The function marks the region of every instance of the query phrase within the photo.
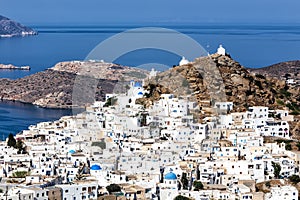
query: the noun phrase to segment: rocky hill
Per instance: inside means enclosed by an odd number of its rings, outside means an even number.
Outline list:
[[[28,35],[34,35],[38,33],[32,29],[25,26],[21,24],[0,15],[0,38],[3,37],[23,36]]]
[[[252,74],[244,67],[228,56],[224,56],[216,54],[207,57],[197,58],[195,61],[185,65],[174,67],[166,72],[160,73],[154,82],[167,88],[171,91],[178,90],[182,92],[191,93],[196,98],[199,103],[205,100],[210,100],[212,95],[209,87],[212,87],[213,79],[219,79],[216,84],[220,84],[220,89],[214,91],[218,91],[223,88],[223,93],[222,100],[230,101],[234,102],[236,112],[237,111],[243,111],[250,106],[267,106],[272,109],[279,108],[284,108],[288,103],[292,103],[298,106],[300,99],[299,90],[293,90],[288,86],[286,85],[285,81],[259,74]],[[188,86],[190,90],[187,90],[184,86]],[[205,66],[200,68],[195,66]],[[215,66],[215,68],[211,67],[208,66]],[[156,84],[152,82],[151,84]]]
[[[165,72],[160,73],[155,79],[149,81],[146,88],[150,90],[150,94],[146,97],[138,100],[138,103],[148,106],[154,101],[158,99],[160,94],[167,93],[191,94],[192,98],[198,102],[200,108],[204,107],[207,102],[218,101],[230,101],[234,103],[234,111],[244,111],[250,106],[267,106],[271,109],[289,109],[291,114],[295,115],[295,122],[290,123],[294,135],[300,135],[300,125],[298,119],[300,112],[300,90],[296,87],[291,87],[287,85],[285,80],[281,80],[273,77],[252,73],[229,56],[215,54],[208,57],[197,58],[195,61],[185,65],[175,67]],[[212,115],[208,112],[200,111],[202,118]]]
[[[53,108],[71,108],[78,105],[73,105],[72,98],[73,88],[75,80],[79,77],[75,73],[62,72],[49,69],[45,71],[34,74],[20,79],[14,80],[4,79],[0,79],[0,98],[3,100],[7,100],[18,101],[26,103],[31,103],[42,107]],[[110,89],[114,87],[114,82],[107,80],[97,80],[98,84],[96,90],[96,100],[103,100],[105,96],[105,93],[109,93],[113,91]],[[95,94],[84,93],[85,100],[83,98],[81,103],[92,103],[93,95]]]
[[[298,60],[294,60],[296,61],[291,61],[278,63],[270,66],[256,69],[249,69],[251,68],[247,69],[252,72],[262,74],[273,77],[280,78],[300,78],[300,61]]]
[[[0,79],[0,98],[3,100],[9,100],[35,104],[42,107],[53,108],[61,108],[82,107],[87,104],[91,103],[95,100],[104,100],[106,93],[112,93],[117,82],[133,80],[140,80],[147,76],[147,72],[143,70],[139,69],[122,66],[109,63],[95,62],[85,62],[74,61],[59,63],[54,67],[45,71],[41,72],[16,80],[4,79]]]

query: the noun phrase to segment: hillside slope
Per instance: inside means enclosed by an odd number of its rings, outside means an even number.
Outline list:
[[[250,106],[267,106],[272,109],[279,108],[284,108],[286,102],[294,103],[298,105],[300,100],[299,94],[299,90],[294,91],[286,85],[285,81],[259,74],[252,74],[244,67],[228,56],[224,56],[216,54],[207,57],[197,58],[195,61],[185,65],[173,67],[173,68],[165,72],[159,74],[155,81],[158,85],[162,85],[167,88],[172,92],[175,89],[182,91],[187,90],[182,86],[188,85],[191,91],[190,91],[197,100],[199,102],[212,99],[208,86],[211,87],[212,83],[213,83],[212,78],[219,78],[220,91],[222,88],[225,96],[222,100],[230,101],[234,102],[235,107],[235,111],[243,111]],[[183,89],[178,89],[179,86]]]
[[[140,80],[146,77],[148,72],[140,69],[117,65],[110,63],[97,62],[79,61],[71,61],[69,62],[61,62],[57,64],[52,68],[17,80],[4,79],[0,79],[0,98],[4,100],[21,101],[19,102],[31,103],[42,107],[53,108],[61,108],[82,107],[97,100],[105,100],[105,93],[112,93],[115,89],[116,82],[121,81]]]
[[[229,56],[224,56],[216,54],[207,57],[197,58],[195,61],[185,65],[173,67],[172,69],[161,73],[154,80],[150,80],[146,88],[151,91],[149,96],[138,100],[138,103],[148,106],[154,101],[159,99],[159,95],[163,93],[175,93],[179,91],[181,93],[192,94],[192,97],[197,101],[199,106],[202,107],[209,102],[217,100],[226,101],[234,102],[234,111],[238,112],[247,110],[249,106],[266,106],[272,109],[290,109],[290,113],[295,115],[295,122],[290,122],[292,135],[300,135],[300,125],[298,119],[300,112],[300,92],[299,88],[288,86],[285,81],[272,77],[252,73]],[[211,115],[211,113],[201,111],[200,120]],[[212,87],[219,87],[212,92]],[[212,79],[221,79],[214,82]],[[219,95],[214,94],[221,91]]]
[[[296,77],[300,78],[300,60],[294,60],[296,61],[291,61],[278,63],[273,65],[261,68],[254,69],[250,69],[249,67],[249,71],[256,73],[263,74],[273,77],[281,78],[286,76],[289,78],[296,78]],[[290,75],[287,75],[288,74]]]

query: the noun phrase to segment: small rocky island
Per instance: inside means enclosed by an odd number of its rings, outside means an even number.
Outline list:
[[[38,33],[32,29],[21,24],[10,19],[0,15],[0,38],[3,37],[9,37],[20,36],[35,35]]]
[[[31,69],[30,66],[15,66],[11,64],[0,64],[0,69],[9,70],[29,70]]]

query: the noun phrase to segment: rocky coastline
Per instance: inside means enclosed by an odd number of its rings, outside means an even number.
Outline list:
[[[112,93],[118,81],[140,80],[146,77],[148,72],[140,69],[117,65],[116,64],[91,61],[72,61],[68,62],[62,62],[47,70],[15,80],[7,79],[0,79],[0,100],[17,101],[25,103],[29,103],[46,108],[61,108],[59,109],[81,108],[97,100],[105,100],[105,93]],[[78,95],[75,101],[74,99],[74,95]]]

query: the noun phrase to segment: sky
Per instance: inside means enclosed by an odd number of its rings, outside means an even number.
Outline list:
[[[300,23],[300,14],[299,10],[300,4],[300,0],[216,0],[212,1],[208,0],[118,0],[28,0],[24,1],[20,0],[0,0],[0,15],[2,15],[27,25],[54,24],[89,24],[112,23],[120,24],[125,23]]]

